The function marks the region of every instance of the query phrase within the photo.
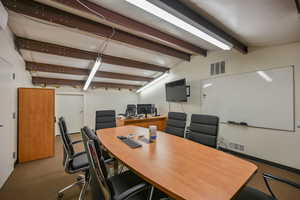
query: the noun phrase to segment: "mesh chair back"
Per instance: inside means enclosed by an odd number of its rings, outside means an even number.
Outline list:
[[[83,128],[82,137],[84,142],[86,145],[86,142],[90,140],[94,141],[94,145],[96,149],[97,153],[101,159],[101,163],[103,159],[103,154],[101,146],[101,143],[95,132],[87,127],[85,127]],[[107,180],[108,178],[108,174],[106,166],[103,160],[103,165],[101,165],[101,169],[103,173],[105,179]]]
[[[185,128],[186,124],[186,119],[187,117],[185,113],[175,112],[169,112],[168,114],[168,118],[166,127],[165,132],[167,133],[181,137],[184,137]]]
[[[103,176],[103,174],[101,170],[101,166],[100,162],[96,149],[94,145],[94,141],[90,140],[87,143],[88,150],[88,154],[90,159],[90,162],[92,166],[90,167],[91,185],[91,190],[93,198],[94,199],[101,199],[110,200],[110,196],[109,189],[105,180]]]
[[[116,115],[114,110],[104,110],[100,111],[96,111],[96,115],[95,130],[97,130],[105,128],[109,128],[116,127]]]
[[[187,135],[186,137],[189,139],[202,144],[212,147],[216,148],[217,146],[217,139],[218,133],[219,119],[217,116],[203,115],[193,114],[191,118],[190,131]]]
[[[88,158],[90,165],[91,186],[91,190],[93,198],[94,199],[110,199],[109,196],[114,195],[110,192],[113,192],[112,187],[109,182],[108,179],[108,175],[107,170],[101,151],[100,142],[98,138],[94,132],[90,129],[86,127],[84,127],[81,131],[84,145],[88,156]]]

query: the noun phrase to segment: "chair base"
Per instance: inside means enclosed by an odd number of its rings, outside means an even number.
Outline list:
[[[64,188],[59,191],[57,196],[57,200],[62,200],[64,195],[64,192],[76,186],[82,186],[79,197],[79,200],[83,200],[85,196],[88,184],[89,184],[89,180],[88,176],[80,175],[76,178],[77,181],[68,186]]]

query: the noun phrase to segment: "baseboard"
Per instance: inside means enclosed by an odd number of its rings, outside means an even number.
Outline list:
[[[240,157],[248,159],[259,162],[267,164],[271,166],[286,170],[300,175],[300,170],[298,169],[287,166],[281,164],[266,160],[252,156],[238,152],[227,149],[220,147],[218,148],[223,151]]]

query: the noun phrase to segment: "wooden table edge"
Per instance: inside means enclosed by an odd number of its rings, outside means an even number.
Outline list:
[[[156,188],[166,193],[171,197],[176,199],[177,200],[187,200],[179,196],[173,192],[162,186],[158,183],[157,183],[146,177],[141,173],[140,173],[135,169],[131,167],[121,159],[110,151],[104,144],[102,144],[115,158],[123,163],[127,167],[147,182],[154,186]],[[231,198],[231,200],[234,200],[238,195],[240,192],[247,184],[251,179],[257,172],[258,171],[258,167],[254,164],[246,160],[225,152],[221,151],[223,153],[227,154],[232,157],[242,160],[248,163],[254,167],[254,171],[252,173],[245,182],[240,188]],[[96,133],[98,137],[100,137],[100,133],[97,133],[101,130],[97,130]],[[127,125],[133,127],[139,127],[137,126],[131,125]],[[197,144],[202,145],[202,144],[197,143]],[[162,132],[164,131],[159,131]],[[193,142],[195,141],[190,141]],[[186,139],[185,137],[184,139]]]

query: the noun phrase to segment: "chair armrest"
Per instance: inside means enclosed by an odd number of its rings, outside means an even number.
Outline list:
[[[272,180],[280,182],[291,186],[295,188],[300,189],[300,184],[293,182],[287,179],[274,176],[270,174],[263,173],[263,177],[268,190],[269,190],[270,193],[274,199],[278,199],[272,190],[270,185],[268,181],[268,180]]]
[[[103,163],[107,164],[115,161],[115,159],[114,158],[110,158],[103,161],[105,162]]]
[[[72,144],[76,144],[81,143],[84,141],[82,140],[76,140],[78,141],[73,141]]]
[[[137,185],[136,185],[125,191],[118,196],[113,199],[117,200],[126,200],[131,197],[147,189],[148,187],[149,186],[145,183],[141,183]]]
[[[293,182],[287,179],[274,176],[273,175],[264,173],[263,176],[266,180],[267,179],[273,180],[287,184],[295,188],[300,189],[300,184]]]

